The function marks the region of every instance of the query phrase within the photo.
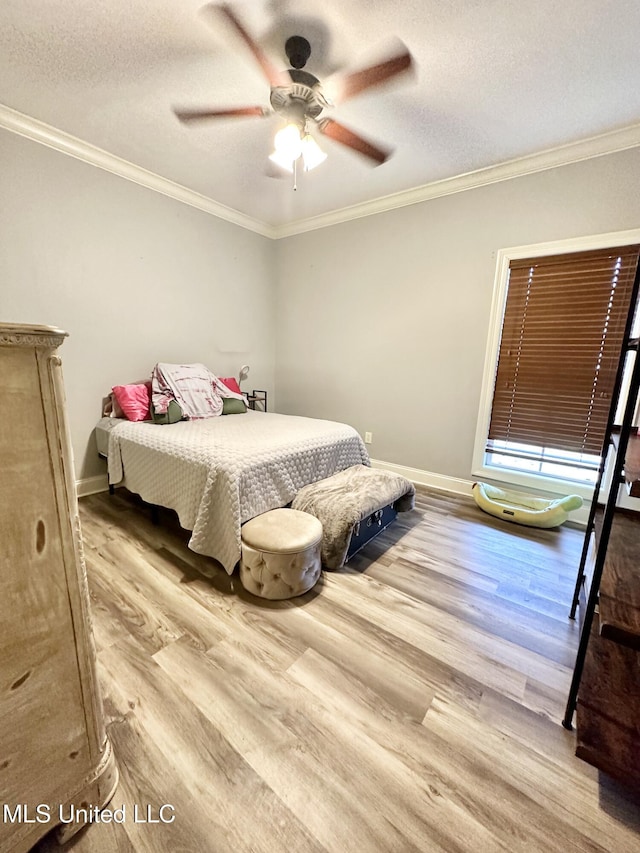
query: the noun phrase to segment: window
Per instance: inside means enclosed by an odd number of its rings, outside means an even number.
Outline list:
[[[497,468],[513,469],[547,477],[558,477],[579,482],[596,484],[600,460],[599,454],[586,454],[562,451],[552,447],[498,441],[491,442],[486,451],[487,460],[490,465]]]
[[[474,475],[483,474],[497,479],[556,490],[561,483],[579,483],[592,487],[596,480],[613,395],[618,378],[623,342],[629,331],[629,318],[640,245],[627,243],[573,251],[564,243],[560,251],[544,252],[545,247],[501,252],[497,293],[494,299],[494,324],[490,338],[474,460]]]

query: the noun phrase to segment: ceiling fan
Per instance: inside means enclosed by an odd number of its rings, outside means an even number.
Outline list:
[[[310,42],[302,36],[295,35],[287,39],[284,50],[291,66],[284,72],[277,68],[250,34],[229,5],[225,4],[215,7],[231,25],[252,53],[270,86],[270,107],[252,106],[211,109],[173,109],[180,122],[189,123],[218,118],[280,115],[287,124],[275,136],[275,149],[270,159],[288,171],[293,171],[298,158],[302,157],[305,170],[313,168],[327,158],[309,131],[313,126],[322,134],[365,157],[374,165],[380,165],[390,157],[391,150],[366,139],[346,126],[322,114],[328,109],[412,69],[413,61],[410,53],[404,46],[395,54],[367,68],[330,79],[331,95],[326,94],[319,79],[304,68],[311,54]]]

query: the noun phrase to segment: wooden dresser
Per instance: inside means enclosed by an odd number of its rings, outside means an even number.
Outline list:
[[[83,812],[76,812],[79,821],[65,822],[74,811],[104,806],[113,794],[118,775],[110,744],[106,736],[96,675],[89,598],[82,549],[73,464],[65,412],[61,364],[57,351],[67,333],[49,327],[0,324],[0,853],[20,853],[31,848],[42,835],[61,823],[58,835],[61,842],[67,839],[82,825]]]
[[[577,755],[640,793],[640,513],[617,509],[613,520],[599,592],[598,612],[594,616],[577,703]],[[596,538],[599,525],[596,519]]]

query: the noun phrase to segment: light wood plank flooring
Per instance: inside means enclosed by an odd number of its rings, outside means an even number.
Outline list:
[[[623,789],[574,756],[574,735],[560,726],[576,649],[577,627],[567,616],[582,540],[577,530],[534,531],[485,516],[466,498],[419,489],[416,510],[404,515],[339,573],[325,573],[315,590],[289,602],[266,602],[248,595],[212,561],[192,553],[171,513],[162,510],[158,527],[137,499],[121,490],[80,501],[99,665],[109,730],[122,776],[112,806],[125,809],[125,824],[92,824],[67,846],[76,853],[179,853],[286,853],[383,853],[602,852],[640,852],[640,807]],[[135,823],[132,816],[157,818],[161,804],[174,806],[174,823]],[[41,853],[57,849],[49,838],[35,848]]]

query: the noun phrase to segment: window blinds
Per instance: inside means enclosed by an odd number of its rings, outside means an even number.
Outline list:
[[[559,450],[601,455],[613,392],[629,315],[640,245],[610,249],[511,261],[507,297],[497,369],[487,450],[491,450],[495,440],[551,447]]]

